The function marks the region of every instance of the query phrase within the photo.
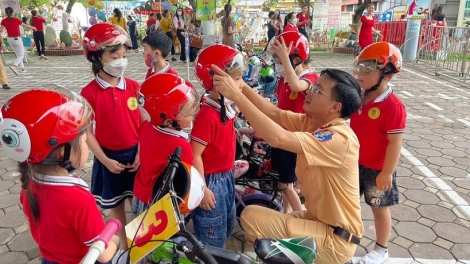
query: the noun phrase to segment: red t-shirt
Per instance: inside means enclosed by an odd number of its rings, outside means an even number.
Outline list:
[[[303,13],[298,13],[296,16],[298,20],[298,22],[308,21],[309,20],[309,16],[307,14],[305,15],[301,14]],[[299,27],[305,28],[307,25],[307,24],[303,24],[298,26]]]
[[[193,166],[193,154],[191,146],[188,140],[188,133],[167,128],[154,127],[150,122],[145,121],[141,126],[139,136],[140,150],[139,154],[140,160],[140,168],[137,173],[134,185],[134,195],[141,201],[145,203],[150,204],[153,198],[152,195],[153,187],[156,181],[168,163],[168,157],[174,152],[175,148],[179,146],[182,150],[181,155],[181,161]]]
[[[20,35],[20,30],[19,26],[21,26],[23,22],[19,19],[15,17],[10,18],[6,18],[2,19],[1,24],[7,31],[7,36],[10,37],[19,37]]]
[[[294,26],[290,24],[288,24],[284,27],[283,32],[288,32],[292,31],[295,32],[299,32],[297,26]]]
[[[166,67],[165,67],[161,70],[158,73],[169,73],[177,75],[179,74],[173,69],[171,67],[168,63]],[[146,77],[144,78],[146,79],[155,74],[157,74],[155,71],[154,67],[149,67],[147,73]]]
[[[293,92],[290,87],[288,83],[286,83],[284,77],[281,77],[278,86],[277,90],[278,102],[278,107],[283,110],[288,110],[292,111],[296,113],[304,113],[303,107],[305,98],[305,92]],[[318,76],[316,72],[309,70],[305,70],[299,74],[299,79],[304,80],[312,84],[315,84],[318,78]]]
[[[147,27],[151,27],[149,26],[156,24],[156,19],[152,18],[149,18],[146,23],[147,23]]]
[[[137,92],[140,86],[136,81],[123,77],[117,87],[112,87],[107,83],[97,76],[96,79],[92,80],[87,86],[82,89],[81,94],[89,103],[94,110],[95,124],[95,136],[100,146],[110,150],[120,150],[129,148],[138,144],[138,132],[140,121],[140,117],[137,100]]]
[[[386,150],[388,146],[388,134],[394,134],[403,133],[406,126],[406,110],[404,105],[394,93],[390,87],[389,89],[376,98],[360,108],[351,118],[350,125],[357,136],[360,144],[359,160],[359,164],[372,169],[378,170],[382,170],[385,162]]]
[[[32,18],[33,20],[33,25],[37,30],[38,31],[43,31],[44,29],[44,23],[46,23],[46,20],[42,17],[34,17]]]
[[[54,262],[66,264],[78,264],[88,251],[91,244],[99,235],[104,229],[105,225],[102,216],[96,204],[95,198],[89,191],[86,183],[82,179],[69,176],[43,176],[41,175],[31,181],[28,188],[34,195],[38,202],[40,215],[36,224],[30,209],[26,192],[23,189],[20,194],[20,201],[23,207],[24,214],[29,223],[29,227],[33,238],[38,245],[41,255],[50,262]]]
[[[197,116],[194,121],[194,126],[191,133],[191,139],[205,146],[202,157],[204,168],[204,173],[207,174],[226,172],[233,168],[235,157],[235,140],[236,142],[234,122],[235,118],[230,119],[226,117],[224,125],[220,119],[220,105],[211,100],[205,98],[202,106]]]

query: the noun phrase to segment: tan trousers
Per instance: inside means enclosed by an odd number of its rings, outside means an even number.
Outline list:
[[[241,215],[241,225],[245,232],[245,236],[246,240],[252,243],[258,238],[290,238],[310,236],[314,239],[317,244],[317,257],[315,261],[316,264],[343,264],[352,259],[356,249],[356,245],[349,243],[342,238],[334,234],[332,228],[324,223],[317,221],[306,219],[306,211],[298,211],[286,214],[264,207],[253,205],[245,207]]]
[[[1,59],[0,60],[0,83],[1,85],[8,84],[8,79],[7,75],[5,71],[5,68]],[[2,54],[1,56],[3,56]]]

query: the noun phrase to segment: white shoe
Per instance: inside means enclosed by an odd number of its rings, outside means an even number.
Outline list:
[[[120,249],[118,249],[112,260],[112,264],[127,264],[127,260],[129,253],[129,251],[125,251],[123,254],[124,250]]]
[[[370,252],[365,256],[360,259],[359,264],[381,264],[386,261],[389,257],[388,250],[387,251],[385,254],[381,254],[376,251],[377,250],[373,250]]]

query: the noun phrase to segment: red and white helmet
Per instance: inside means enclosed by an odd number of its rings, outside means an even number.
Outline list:
[[[196,59],[194,64],[196,77],[204,89],[209,90],[212,88],[213,75],[215,74],[211,66],[213,64],[225,71],[227,68],[231,68],[244,65],[244,59],[243,55],[233,48],[226,45],[219,44],[215,44],[207,47],[200,52]]]
[[[184,162],[180,162],[180,164],[174,176],[173,182],[174,182],[173,186],[177,196],[183,200],[179,200],[179,209],[182,214],[188,214],[199,206],[204,196],[205,184],[205,180],[201,174],[192,166]],[[163,181],[168,169],[168,165],[164,170],[159,176],[153,188],[152,197],[156,197],[157,191],[163,187]]]
[[[85,57],[88,59],[89,52],[94,52],[106,47],[115,45],[120,44],[125,44],[129,45],[129,39],[126,31],[119,26],[108,23],[99,23],[91,26],[85,33],[83,40],[83,48]]]
[[[59,91],[40,89],[33,89],[17,94],[6,102],[1,108],[0,124],[1,142],[3,147],[3,151],[11,158],[16,161],[34,164],[44,161],[52,149],[62,144],[68,143],[74,140],[90,123],[93,110],[83,97],[72,91],[65,89]]]
[[[274,40],[281,42],[281,39],[283,39],[286,46],[289,47],[290,43],[293,43],[292,47],[289,53],[289,55],[297,55],[303,60],[307,60],[309,56],[309,46],[307,38],[302,34],[298,32],[292,31],[288,31],[290,32],[285,32],[272,39],[269,43],[267,49],[268,52],[272,54],[271,46],[276,44]]]
[[[165,119],[170,119],[176,122],[181,121],[176,116],[180,113],[185,116],[193,116],[199,111],[199,101],[197,93],[191,83],[173,74],[167,73],[160,74],[155,74],[144,81],[141,86],[139,92],[138,102],[140,110],[144,117],[155,126],[160,126]],[[185,106],[188,101],[194,102],[191,105]]]

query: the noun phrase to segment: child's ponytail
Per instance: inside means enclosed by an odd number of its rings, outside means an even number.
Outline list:
[[[37,222],[39,218],[39,207],[38,202],[36,198],[33,193],[29,190],[29,182],[33,176],[34,173],[31,165],[23,162],[19,162],[18,167],[19,165],[20,180],[22,184],[22,188],[25,192],[27,196],[28,200],[28,203],[33,216],[35,222],[37,223]]]

